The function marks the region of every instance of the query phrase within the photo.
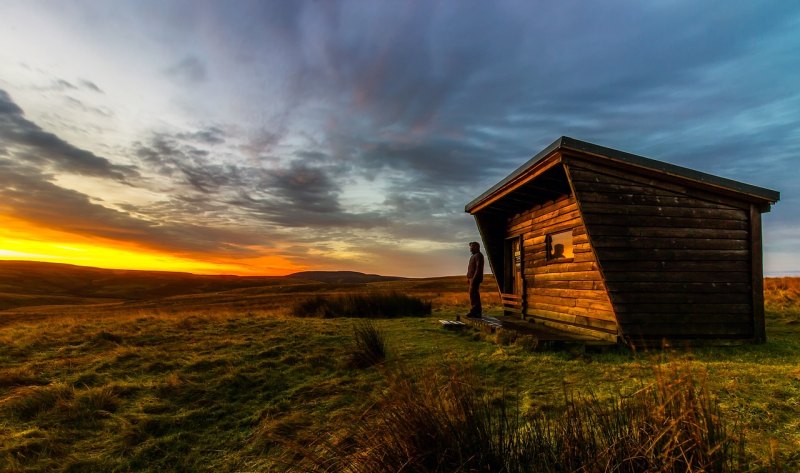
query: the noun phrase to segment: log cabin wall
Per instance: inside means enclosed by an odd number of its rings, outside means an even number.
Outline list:
[[[618,331],[616,318],[609,299],[574,196],[565,195],[557,199],[534,206],[528,210],[509,217],[506,226],[506,238],[521,236],[523,241],[525,294],[526,304],[524,315],[538,322],[562,330],[612,341],[616,341]],[[548,234],[572,229],[574,258],[570,261],[561,263],[546,259],[546,238]]]
[[[723,338],[754,339],[752,268],[750,205],[721,195],[709,193],[626,170],[597,166],[587,160],[568,159],[567,169],[622,332],[635,343],[639,340]]]

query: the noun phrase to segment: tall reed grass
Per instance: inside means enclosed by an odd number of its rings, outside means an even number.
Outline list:
[[[328,440],[293,452],[300,454],[288,471],[369,473],[392,472],[495,472],[512,473],[535,472],[612,472],[629,473],[652,472],[733,472],[743,466],[743,441],[734,439],[710,395],[689,371],[667,370],[657,373],[657,381],[631,396],[604,400],[589,396],[566,395],[566,407],[563,413],[524,418],[513,399],[503,396],[496,402],[481,394],[474,376],[460,372],[411,376],[406,373],[393,374],[385,399],[376,405],[339,441]]]
[[[418,298],[395,292],[386,292],[382,293],[354,293],[338,295],[319,295],[296,302],[292,307],[291,314],[300,317],[320,317],[324,318],[337,317],[390,318],[399,317],[422,316],[431,314],[431,303]]]
[[[360,321],[354,325],[354,346],[351,355],[351,365],[355,367],[362,368],[372,366],[381,363],[386,359],[387,351],[387,346],[384,333],[369,319]]]

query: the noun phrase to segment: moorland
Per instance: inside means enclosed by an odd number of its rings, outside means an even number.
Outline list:
[[[581,345],[554,348],[474,330],[444,331],[437,320],[465,313],[467,302],[463,277],[416,279],[385,278],[348,274],[304,274],[271,278],[206,277],[168,273],[144,273],[18,263],[0,266],[0,426],[0,471],[286,471],[305,449],[351,435],[350,427],[372,415],[397,385],[398,372],[409,379],[468,372],[476,392],[491,405],[501,405],[509,397],[521,417],[563,412],[572,396],[586,396],[601,402],[630,397],[658,379],[662,367],[681,367],[703,386],[744,448],[739,453],[750,471],[797,471],[800,460],[800,279],[770,278],[766,279],[767,343],[758,345],[712,346],[637,352],[624,349],[593,351]],[[431,315],[372,320],[386,345],[386,358],[373,365],[353,365],[354,331],[361,319],[349,317],[297,317],[292,308],[310,297],[389,292],[413,296],[432,303]],[[501,312],[490,279],[482,284],[489,313]]]

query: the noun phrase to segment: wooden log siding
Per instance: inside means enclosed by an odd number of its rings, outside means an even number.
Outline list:
[[[523,240],[525,295],[524,315],[546,325],[562,330],[615,342],[617,334],[617,322],[596,261],[591,249],[587,233],[574,196],[565,195],[555,200],[531,208],[508,219],[505,236],[510,237],[521,235]],[[546,256],[546,235],[569,229],[573,230],[573,261],[547,264]]]
[[[754,333],[752,292],[751,249],[749,204],[614,168],[598,167],[587,161],[571,158],[566,167],[607,286],[609,296],[623,333],[632,340],[663,337],[673,339],[708,338],[752,338],[761,334]]]

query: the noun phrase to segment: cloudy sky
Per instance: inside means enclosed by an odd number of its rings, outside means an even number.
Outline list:
[[[465,243],[478,238],[477,228],[463,206],[562,134],[780,191],[783,198],[764,218],[765,269],[769,275],[800,270],[800,1],[782,1],[430,1],[58,1],[3,0],[0,11],[0,258],[41,260],[107,267],[183,270],[202,273],[281,274],[308,269],[340,269],[408,276],[461,275],[468,255]]]

